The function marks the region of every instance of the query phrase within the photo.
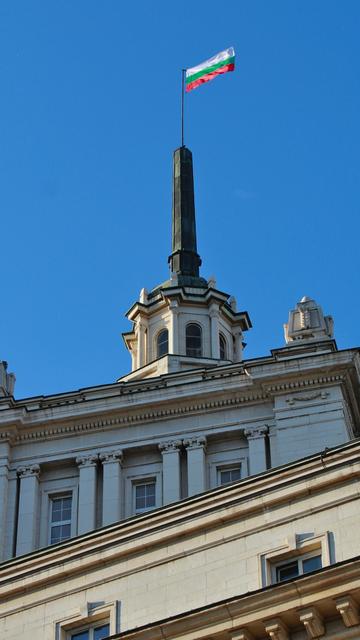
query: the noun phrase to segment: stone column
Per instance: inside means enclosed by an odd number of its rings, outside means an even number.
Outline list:
[[[211,329],[211,357],[215,359],[220,359],[219,338],[219,312],[218,305],[212,304],[210,307]]]
[[[137,369],[143,366],[147,363],[146,346],[146,324],[141,318],[137,324],[136,332],[137,338]]]
[[[16,554],[18,556],[34,551],[36,547],[39,503],[39,481],[40,467],[37,463],[32,465],[25,465],[16,469],[20,480],[20,492],[19,497],[18,520]]]
[[[233,330],[234,352],[233,358],[234,362],[240,362],[242,359],[242,332],[240,328],[237,328]]]
[[[180,500],[181,495],[180,488],[180,449],[182,442],[176,439],[175,441],[160,443],[159,448],[162,454],[163,462],[163,504],[168,504]]]
[[[6,516],[8,492],[8,471],[10,452],[10,444],[7,440],[0,444],[0,561],[2,560],[5,546],[5,538]]]
[[[179,339],[178,314],[178,303],[176,300],[172,300],[169,305],[170,313],[170,317],[171,321],[169,335],[169,354],[180,354]]]
[[[78,511],[78,535],[95,529],[96,523],[96,488],[98,455],[84,455],[76,458],[76,462],[79,467],[79,488]]]
[[[249,446],[249,458],[250,476],[264,471],[267,469],[266,444],[266,436],[268,432],[268,426],[263,426],[253,429],[245,430],[244,434],[248,440]]]
[[[102,524],[104,526],[121,520],[121,496],[122,470],[123,452],[120,450],[102,453],[100,457],[103,467],[103,481]]]
[[[188,495],[191,496],[202,492],[206,490],[205,458],[206,442],[206,437],[193,437],[184,441],[184,444],[187,450],[188,483]]]

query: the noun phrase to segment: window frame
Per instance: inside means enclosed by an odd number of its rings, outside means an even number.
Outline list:
[[[219,332],[219,354],[220,360],[227,360],[227,356],[228,350],[227,341],[225,335],[221,332]],[[221,354],[221,341],[223,341],[223,349],[224,353],[222,358]]]
[[[109,623],[109,636],[120,632],[121,602],[117,600],[105,602],[87,602],[85,608],[80,610],[76,613],[61,619],[54,622],[55,640],[71,640],[71,635],[83,631],[92,626],[95,628]]]
[[[263,587],[281,583],[283,581],[277,582],[276,575],[276,569],[297,560],[305,560],[311,557],[321,556],[321,560],[322,568],[329,566],[335,561],[334,549],[331,547],[330,539],[332,535],[330,531],[326,531],[321,533],[310,532],[306,533],[290,534],[283,544],[264,553],[259,555],[259,573],[260,583]],[[299,574],[296,579],[308,574]]]
[[[169,331],[167,327],[162,327],[158,332],[155,338],[155,347],[156,359],[163,357],[169,353]],[[160,355],[159,352],[159,339],[161,335],[166,332],[167,340],[166,339],[167,346],[167,351]]]
[[[318,569],[323,568],[321,548],[317,548],[310,552],[297,555],[281,561],[277,563],[273,563],[272,568],[272,584],[279,584],[288,580],[295,579],[304,575],[306,575],[311,572],[303,572],[303,562],[311,558],[320,557],[321,565]],[[283,580],[278,580],[278,570],[285,566],[297,562],[298,570],[298,574],[292,578],[287,578]]]
[[[48,511],[49,515],[48,520],[48,545],[52,546],[55,544],[60,544],[69,540],[72,536],[73,527],[74,507],[74,497],[72,491],[66,491],[53,494],[49,494],[49,507]],[[54,500],[57,500],[63,498],[68,498],[69,496],[71,499],[71,514],[69,520],[59,521],[53,523],[52,518],[52,509]],[[70,524],[70,533],[69,537],[63,540],[56,542],[51,542],[51,538],[52,528],[55,526],[61,526],[65,524]]]
[[[196,322],[188,322],[185,327],[185,352],[187,357],[192,357],[196,358],[203,357],[204,350],[203,347],[203,329],[200,323]],[[199,353],[193,354],[188,353],[188,345],[187,343],[188,339],[188,328],[192,326],[197,327],[199,330],[200,348],[197,348],[197,351],[199,351]],[[195,350],[195,348],[191,347],[189,348]],[[191,338],[196,337],[194,336],[189,336]]]
[[[73,640],[74,635],[82,633],[88,631],[90,631],[88,638],[88,640],[94,640],[94,631],[99,628],[106,625],[110,628],[109,629],[108,638],[111,634],[110,619],[100,619],[91,623],[91,624],[87,623],[79,627],[75,627],[71,629],[67,632],[66,640]]]
[[[242,475],[242,466],[241,461],[237,462],[237,463],[221,465],[217,467],[217,485],[220,487],[228,486],[234,482],[241,480],[243,476]],[[228,482],[221,483],[221,474],[225,472],[229,472],[234,471],[234,470],[239,471],[239,476],[240,477],[235,480],[231,480]]]
[[[145,478],[139,478],[132,480],[132,510],[135,515],[140,515],[147,512],[151,511],[157,507],[157,481],[156,476],[150,476]],[[154,485],[154,506],[146,507],[138,509],[136,507],[136,488],[140,486],[144,486],[147,485]]]

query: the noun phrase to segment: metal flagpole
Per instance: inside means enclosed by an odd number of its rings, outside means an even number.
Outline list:
[[[183,148],[184,144],[184,106],[185,86],[185,75],[186,69],[182,69],[182,77],[181,106],[181,145]]]

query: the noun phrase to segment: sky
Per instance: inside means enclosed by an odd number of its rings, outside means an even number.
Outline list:
[[[245,358],[269,355],[271,349],[284,345],[283,326],[289,311],[305,295],[315,298],[334,319],[338,348],[360,346],[359,246],[360,144],[360,2],[356,0],[237,0],[221,8],[218,1],[187,0],[177,3],[164,0],[125,2],[118,0],[2,0],[0,4],[0,218],[1,260],[0,357],[17,376],[15,398],[56,393],[112,382],[132,368],[120,334],[132,328],[124,315],[144,287],[151,289],[169,277],[167,259],[171,249],[171,195],[172,153],[180,144],[181,68],[194,66],[229,46],[236,47],[236,69],[185,96],[185,143],[193,151],[198,242],[203,277],[215,276],[218,288],[236,297],[239,309],[248,311],[254,328],[246,334]]]

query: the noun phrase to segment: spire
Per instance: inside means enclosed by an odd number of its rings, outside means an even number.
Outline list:
[[[183,146],[175,150],[173,161],[173,195],[172,218],[172,253],[169,258],[171,272],[178,276],[179,284],[197,284],[196,280],[199,279],[199,268],[201,264],[201,259],[197,252],[193,174],[192,153],[187,147]]]

